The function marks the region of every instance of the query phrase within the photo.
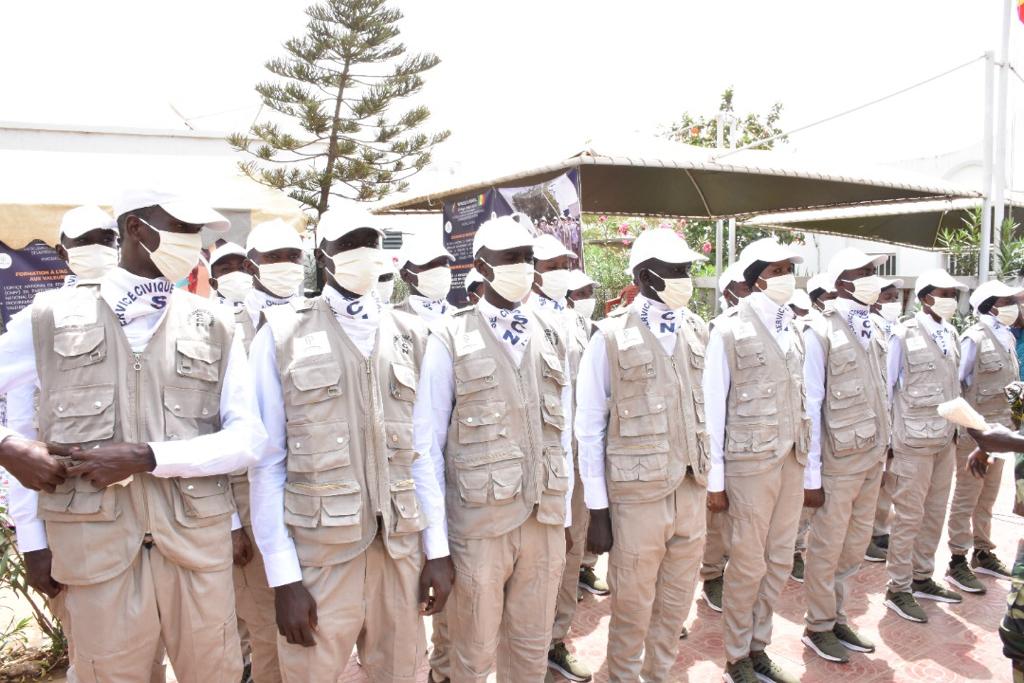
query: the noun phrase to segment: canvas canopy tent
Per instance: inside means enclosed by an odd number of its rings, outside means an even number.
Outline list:
[[[439,213],[444,202],[456,201],[495,187],[533,185],[553,178],[571,169],[579,169],[582,212],[643,216],[705,218],[743,217],[761,213],[877,203],[959,198],[980,196],[970,189],[908,171],[887,167],[862,167],[806,158],[780,151],[743,150],[739,152],[702,148],[657,138],[638,138],[626,141],[590,143],[568,157],[489,180],[438,188],[434,191],[391,201],[377,208],[378,213]]]
[[[965,227],[972,211],[980,211],[981,199],[957,199],[842,208],[760,215],[744,221],[745,225],[766,228],[845,236],[922,249],[939,250],[938,236],[941,230]],[[1007,205],[1016,223],[1024,222],[1024,193],[1010,193],[1007,198]]]

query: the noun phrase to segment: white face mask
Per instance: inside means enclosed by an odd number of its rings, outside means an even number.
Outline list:
[[[943,320],[948,321],[957,313],[958,303],[956,298],[948,297],[933,297],[933,304],[930,305],[931,310]]]
[[[242,271],[232,271],[220,277],[216,278],[217,285],[216,290],[228,300],[235,303],[242,302],[253,288],[253,281],[250,275]]]
[[[998,313],[996,317],[999,322],[1006,326],[1010,326],[1018,319],[1019,309],[1017,306],[1005,306],[998,309]]]
[[[68,266],[71,272],[83,280],[97,280],[117,265],[118,257],[118,251],[114,248],[104,245],[92,244],[67,249],[68,259]]]
[[[376,283],[380,274],[384,270],[385,258],[383,250],[372,247],[361,247],[356,249],[341,252],[331,257],[335,270],[332,275],[339,286],[360,296],[364,295],[370,291]]]
[[[198,262],[202,246],[202,237],[200,233],[179,233],[159,230],[141,218],[139,220],[157,233],[160,241],[156,249],[151,251],[140,241],[141,246],[150,256],[152,263],[165,278],[174,283],[189,275]]]
[[[596,306],[596,298],[586,298],[573,301],[573,307],[576,312],[584,318],[588,320],[592,319]]]
[[[880,316],[885,320],[889,322],[897,322],[902,311],[902,304],[899,302],[889,302],[881,304]]]
[[[693,291],[693,282],[690,277],[674,278],[663,278],[652,271],[651,274],[661,279],[665,286],[664,290],[658,293],[662,301],[670,308],[674,310],[686,307],[692,297]]]
[[[853,296],[857,301],[865,305],[870,306],[875,304],[881,292],[881,280],[876,276],[871,275],[851,280],[841,280],[854,286]]]
[[[441,266],[416,273],[417,282],[416,288],[425,298],[432,300],[440,300],[446,298],[451,288],[452,278],[451,269],[447,266]]]
[[[540,288],[544,295],[553,300],[560,301],[565,298],[568,290],[570,275],[570,271],[566,269],[560,269],[539,273],[541,280]]]
[[[785,305],[792,297],[795,288],[796,280],[794,274],[790,273],[765,279],[765,286],[762,291],[771,300],[780,307]]]
[[[275,296],[282,299],[293,297],[299,293],[299,289],[303,283],[305,272],[304,267],[301,263],[279,262],[280,263],[263,264],[258,266],[259,272],[258,279],[265,289]]]
[[[493,278],[489,282],[490,287],[500,296],[506,300],[518,305],[529,293],[533,283],[534,275],[533,265],[529,263],[518,263],[508,265],[496,266],[489,265],[493,273]]]
[[[726,311],[731,307],[729,302],[724,295],[719,297],[719,307],[721,311]]]
[[[394,292],[395,284],[394,278],[383,281],[378,280],[375,286],[375,290],[380,301],[384,304],[390,303]]]

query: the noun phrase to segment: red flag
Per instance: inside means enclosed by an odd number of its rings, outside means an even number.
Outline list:
[[[1017,11],[1019,19],[1024,23],[1024,0],[1017,0]]]

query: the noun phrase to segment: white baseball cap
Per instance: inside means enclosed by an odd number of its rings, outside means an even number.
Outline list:
[[[806,288],[808,293],[813,292],[818,289],[822,289],[827,293],[831,293],[836,292],[835,282],[836,278],[835,274],[827,271],[816,274],[807,280]]]
[[[584,288],[588,286],[596,284],[596,282],[582,270],[578,269],[571,270],[569,275],[567,291],[576,291]]]
[[[485,280],[483,277],[475,268],[471,268],[467,273],[464,279],[464,288],[468,291],[473,284],[482,284]]]
[[[767,237],[755,241],[747,245],[740,254],[739,263],[743,264],[743,271],[756,261],[772,263],[788,260],[795,264],[802,263],[804,259],[794,249],[779,243],[774,237]]]
[[[954,279],[945,269],[931,269],[918,275],[915,286],[915,294],[919,295],[922,290],[928,287],[939,288],[954,288],[962,290],[966,290],[967,286]]]
[[[884,290],[890,287],[894,287],[898,289],[902,289],[904,285],[904,281],[899,278],[892,279],[884,278],[879,278],[881,286],[881,290]]]
[[[445,255],[450,263],[455,260],[453,255],[444,248],[441,230],[430,230],[422,230],[404,237],[402,247],[398,259],[399,268],[404,267],[408,262],[419,267]]]
[[[704,256],[690,249],[683,237],[672,230],[667,228],[652,228],[641,232],[634,242],[631,248],[628,267],[624,272],[628,274],[632,274],[636,266],[650,259],[656,259],[670,264],[689,263],[707,260]]]
[[[1024,292],[1024,288],[1011,286],[998,280],[989,280],[979,286],[970,296],[969,301],[972,308],[976,311],[981,304],[991,298],[1018,297]]]
[[[265,253],[281,249],[302,249],[302,239],[292,226],[279,218],[257,224],[249,233],[246,243],[246,251],[255,251]]]
[[[527,246],[532,247],[534,243],[534,239],[527,227],[511,216],[503,216],[489,219],[481,225],[474,236],[473,243],[473,255],[476,256],[482,248],[487,248],[493,251],[500,251]]]
[[[238,255],[243,257],[247,257],[247,251],[242,246],[232,242],[226,242],[214,250],[209,261],[210,268],[221,259],[231,255]]]
[[[201,225],[215,232],[227,232],[230,228],[230,221],[209,206],[168,193],[147,189],[130,189],[124,191],[114,204],[114,213],[117,218],[137,210],[154,206],[158,206],[178,221],[194,225]]]
[[[568,256],[575,259],[576,254],[565,246],[559,239],[552,235],[545,233],[537,237],[534,242],[534,259],[543,261],[557,258],[563,256]]]
[[[384,233],[380,226],[380,218],[372,214],[363,207],[347,204],[342,206],[330,209],[322,215],[316,228],[317,244],[321,244],[326,241],[335,241],[359,229],[368,228],[374,230],[383,239]]]
[[[743,272],[747,265],[743,260],[738,260],[723,270],[718,280],[718,287],[720,292],[724,292],[730,284],[744,282]]]
[[[94,229],[102,229],[117,232],[117,224],[111,216],[97,206],[88,205],[76,207],[70,210],[63,215],[60,226],[59,237],[77,238]]]
[[[845,271],[858,269],[870,265],[879,266],[885,263],[888,259],[888,255],[869,255],[860,250],[853,247],[846,247],[838,252],[830,259],[827,272],[835,274],[833,285],[841,273]]]
[[[798,308],[809,311],[812,310],[812,304],[807,292],[801,289],[795,289],[788,303]]]

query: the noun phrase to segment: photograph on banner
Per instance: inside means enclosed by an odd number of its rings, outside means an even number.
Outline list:
[[[40,292],[61,287],[70,273],[65,262],[58,257],[54,248],[37,239],[21,249],[11,249],[0,241],[0,316],[5,327],[12,316],[31,303],[35,295]]]
[[[474,236],[478,228],[487,220],[498,215],[504,215],[511,212],[496,205],[501,201],[493,189],[458,201],[444,202],[442,210],[444,247],[455,259],[452,265],[452,287],[448,299],[451,304],[461,307],[466,305],[467,297],[464,287],[465,276],[472,267],[473,261],[472,245]]]
[[[578,183],[578,170],[572,169],[552,179],[539,184],[521,187],[504,187],[497,190],[511,212],[520,212],[529,216],[538,235],[544,233],[553,235],[578,256],[578,267],[582,268],[583,247],[580,197]]]

